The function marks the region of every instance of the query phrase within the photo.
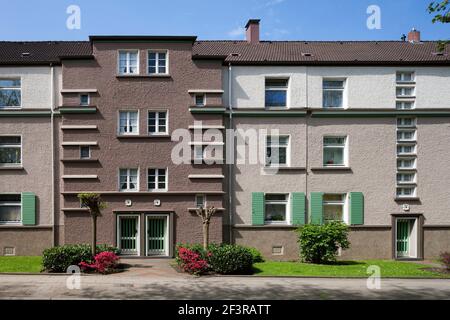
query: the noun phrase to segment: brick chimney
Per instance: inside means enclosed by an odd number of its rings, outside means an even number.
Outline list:
[[[420,31],[416,30],[414,27],[408,34],[407,41],[413,43],[417,43],[421,41],[420,36]]]
[[[247,23],[245,27],[246,29],[246,39],[248,43],[255,44],[259,43],[260,38],[259,25],[260,20],[258,19],[250,19]]]

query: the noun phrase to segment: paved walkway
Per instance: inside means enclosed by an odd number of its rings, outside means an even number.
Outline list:
[[[153,260],[122,259],[123,263],[135,266],[124,272],[105,276],[97,275],[84,275],[80,277],[80,289],[68,289],[67,284],[68,276],[52,275],[0,275],[0,299],[158,299],[186,299],[190,300],[199,299],[450,299],[450,280],[425,279],[381,279],[381,289],[369,290],[366,285],[366,279],[334,279],[251,277],[194,277],[181,273],[176,272],[169,264],[170,260],[165,259]]]

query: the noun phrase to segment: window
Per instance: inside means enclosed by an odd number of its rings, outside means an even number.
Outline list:
[[[130,51],[119,51],[119,74],[123,75],[132,74],[137,74],[139,73],[138,52],[137,50],[132,50]]]
[[[201,106],[199,107],[205,106],[205,95],[203,94],[198,94],[196,95],[195,96],[195,105],[197,106]]]
[[[414,169],[415,167],[415,159],[397,159],[397,167],[400,169]]]
[[[397,193],[396,193],[398,197],[415,197],[416,192],[416,188],[413,186],[409,186],[411,187],[397,187]]]
[[[397,126],[400,127],[414,127],[416,124],[415,118],[412,118],[409,117],[405,118],[397,118]]]
[[[199,194],[195,196],[195,202],[196,208],[201,208],[199,207],[205,208],[206,206],[206,195],[202,194]]]
[[[166,74],[168,73],[167,62],[167,52],[157,52],[149,51],[148,54],[148,73],[151,74]]]
[[[399,97],[410,97],[414,96],[414,87],[397,87],[396,90],[396,95]]]
[[[396,104],[396,109],[403,110],[414,109],[414,102],[401,102],[397,101]]]
[[[347,165],[346,156],[346,137],[323,137],[323,166],[343,166]]]
[[[89,159],[90,157],[90,146],[80,146],[80,159]]]
[[[397,154],[400,155],[404,155],[415,154],[415,145],[410,145],[412,144],[403,145],[397,145]]]
[[[80,106],[88,106],[90,103],[90,98],[89,94],[80,94]]]
[[[0,108],[5,107],[21,107],[21,79],[0,79]]]
[[[21,195],[11,194],[0,194],[0,224],[17,223],[21,223]]]
[[[136,111],[122,111],[120,112],[119,113],[119,134],[124,135],[136,135],[139,133],[138,130],[138,112]]]
[[[397,140],[400,141],[415,141],[415,135],[416,131],[414,130],[398,130],[397,133]]]
[[[345,80],[331,80],[323,79],[323,108],[342,108],[344,105],[344,98]]]
[[[344,221],[345,195],[341,194],[324,194],[323,199],[323,216],[324,222],[339,221]]]
[[[402,184],[415,183],[415,173],[397,173],[397,183]]]
[[[148,133],[151,134],[167,134],[168,130],[167,129],[167,113],[166,111],[154,112],[152,111],[148,113]]]
[[[22,161],[21,160],[22,149],[21,140],[21,136],[0,136],[0,166],[13,166],[20,165]]]
[[[414,72],[407,71],[403,71],[401,72],[397,72],[396,75],[396,81],[399,82],[413,82],[415,79]]]
[[[288,160],[289,136],[266,136],[266,166],[288,165]]]
[[[119,179],[120,187],[120,191],[137,191],[138,189],[138,169],[120,169],[120,175]]]
[[[148,169],[148,190],[153,191],[163,191],[167,190],[167,170],[165,169]]]
[[[272,223],[286,223],[287,221],[288,199],[288,195],[282,194],[265,194],[265,223],[271,224]]]
[[[265,79],[265,107],[287,107],[287,99],[288,79]]]
[[[194,160],[199,160],[203,161],[205,153],[205,146],[203,145],[194,145]]]

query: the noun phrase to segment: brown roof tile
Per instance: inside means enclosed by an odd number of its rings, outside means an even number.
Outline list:
[[[32,41],[5,41],[7,42],[0,41],[0,64],[6,65],[10,64],[38,64],[59,63],[62,57],[69,58],[80,57],[90,57],[92,53],[91,45],[89,41],[40,41],[36,42]]]
[[[322,64],[397,64],[450,64],[449,45],[442,55],[437,54],[437,42],[429,41],[418,43],[412,43],[401,41],[262,41],[257,44],[251,44],[245,41],[199,41],[194,44],[193,58],[223,58],[226,63],[230,62],[234,64]]]

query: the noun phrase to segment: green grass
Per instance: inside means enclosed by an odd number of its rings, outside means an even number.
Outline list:
[[[16,273],[39,273],[42,268],[41,262],[42,264],[42,258],[39,256],[0,256],[0,273],[12,272]]]
[[[443,277],[450,278],[450,274],[444,274],[423,269],[431,266],[409,262],[403,262],[391,260],[362,260],[360,261],[340,261],[335,264],[323,265],[295,262],[278,262],[270,261],[254,264],[255,275],[262,276],[306,276],[341,277],[360,277],[365,278],[372,274],[367,273],[367,268],[371,265],[375,265],[380,267],[381,277],[389,277],[393,278],[412,277],[435,278]]]

